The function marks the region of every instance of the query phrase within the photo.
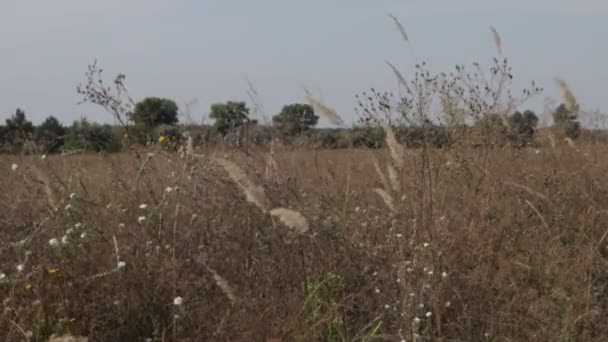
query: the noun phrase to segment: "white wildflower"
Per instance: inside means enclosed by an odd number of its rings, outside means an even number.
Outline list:
[[[119,223],[118,227],[120,228],[118,229],[123,229],[125,228],[125,224],[123,223]],[[141,221],[145,220],[145,218],[144,216],[142,220],[141,216],[138,220],[141,224]]]
[[[69,198],[72,200],[76,198],[76,193],[70,193]]]
[[[82,223],[77,223],[73,226],[77,229],[80,229],[82,227]]]
[[[434,274],[433,270],[429,270],[431,271],[428,271],[428,275],[431,276]]]
[[[174,298],[173,303],[173,304],[177,306],[181,306],[183,303],[183,298],[179,296],[178,296]]]
[[[138,219],[138,221],[140,224],[143,223],[146,219],[146,217],[144,216],[140,216]]]
[[[18,264],[16,268],[18,272],[23,272],[24,268],[25,270],[25,265],[23,264]]]
[[[69,240],[69,239],[67,235],[63,235],[65,236],[62,236],[61,241],[62,244],[68,244]]]
[[[377,276],[378,272],[376,271],[374,271],[372,275],[375,276]]]
[[[70,228],[66,230],[66,235],[71,235],[74,231],[74,229],[72,228]]]
[[[59,245],[59,240],[57,238],[53,238],[48,241],[50,242],[48,242],[51,247],[55,247]]]
[[[429,311],[424,315],[428,318],[430,318],[432,316],[432,312],[430,311]]]
[[[46,159],[47,155],[45,154],[44,153],[41,157],[42,160]]]
[[[1,272],[0,273],[0,284],[5,282],[6,280],[7,282],[7,277],[5,273]]]
[[[375,293],[379,294],[380,293],[380,289],[379,288],[375,288]]]
[[[420,323],[421,321],[422,320],[418,317],[416,317],[413,319],[414,323]]]
[[[139,208],[143,210],[146,209],[147,209],[148,205],[146,204],[142,204],[144,203],[140,204]]]
[[[168,187],[164,190],[168,193],[170,193],[174,191],[175,190],[171,187]]]
[[[424,244],[423,242],[423,247],[426,248],[430,246],[430,244],[426,242]]]
[[[420,303],[419,306],[419,308],[422,308],[420,309],[424,308],[424,304],[422,303]]]
[[[120,270],[125,268],[126,266],[126,262],[122,261],[119,261],[117,264],[117,269]]]
[[[388,310],[390,309],[390,305],[387,304],[383,307]]]
[[[410,293],[409,294],[410,297],[415,297],[415,293],[412,292]]]
[[[445,303],[445,307],[448,308],[450,308],[452,304],[450,303],[452,302],[448,301]]]
[[[85,239],[86,237],[86,232],[83,232],[80,236],[81,239]]]
[[[442,278],[447,278],[448,277],[448,273],[444,271],[443,273],[442,271]]]
[[[18,165],[14,163],[13,163],[11,167],[11,169],[13,172],[17,170],[18,169]]]
[[[65,206],[65,210],[68,211],[72,209],[72,208],[71,204],[69,204]]]
[[[401,281],[400,277],[399,279],[398,277],[396,280],[397,283],[400,283]]]
[[[402,238],[404,236],[400,233],[397,233],[395,236],[398,238]]]

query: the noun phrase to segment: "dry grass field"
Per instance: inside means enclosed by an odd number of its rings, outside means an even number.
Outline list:
[[[605,146],[587,146],[534,149],[364,150],[315,150],[259,149],[254,151],[204,150],[185,156],[154,150],[104,155],[0,156],[0,299],[0,337],[7,341],[45,341],[51,334],[85,336],[93,341],[603,341],[608,334],[606,315],[608,300],[608,190]]]

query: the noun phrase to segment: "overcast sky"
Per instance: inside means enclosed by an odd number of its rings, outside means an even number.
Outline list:
[[[81,81],[88,64],[97,58],[109,81],[116,73],[125,73],[127,86],[134,97],[159,96],[175,99],[181,107],[195,99],[199,102],[191,108],[194,119],[201,120],[212,102],[247,99],[247,79],[254,84],[267,114],[275,114],[282,105],[303,100],[303,86],[318,92],[347,119],[354,119],[355,95],[372,87],[389,90],[396,88],[396,81],[384,61],[391,61],[406,71],[423,58],[437,71],[447,70],[456,63],[489,62],[495,53],[489,26],[494,25],[502,35],[505,53],[512,61],[517,89],[534,79],[547,89],[543,97],[529,104],[533,109],[541,109],[544,97],[559,98],[553,79],[560,76],[569,82],[580,102],[588,109],[608,109],[608,48],[604,42],[608,30],[608,0],[602,0],[330,0],[287,1],[283,0],[227,0],[0,0],[0,119],[5,119],[21,106],[36,123],[53,114],[66,123],[83,116],[99,121],[111,121],[108,115],[89,105],[77,105],[76,85]],[[411,39],[411,46],[404,45],[388,16],[390,12],[402,21]]]

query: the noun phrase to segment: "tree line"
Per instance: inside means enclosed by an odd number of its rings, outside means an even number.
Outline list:
[[[378,148],[384,145],[384,130],[379,126],[369,123],[361,123],[349,128],[326,129],[316,128],[319,118],[311,105],[300,103],[285,105],[278,114],[273,116],[271,125],[265,125],[250,117],[250,110],[244,101],[230,101],[211,105],[209,117],[215,121],[212,125],[183,125],[179,123],[179,108],[175,101],[166,98],[148,97],[135,104],[132,111],[126,113],[129,129],[116,125],[101,124],[85,119],[80,119],[67,126],[54,116],[49,116],[39,125],[33,125],[22,109],[18,109],[0,127],[0,151],[7,153],[29,152],[48,153],[79,150],[84,151],[101,151],[116,152],[128,145],[162,144],[168,148],[179,146],[188,134],[192,136],[197,144],[210,144],[228,141],[233,142],[266,143],[273,139],[281,139],[284,143],[331,148],[346,148],[357,147]],[[476,145],[509,145],[519,147],[534,145],[539,118],[532,110],[516,111],[505,119],[494,115],[484,116],[472,125],[464,125],[454,128],[426,121],[415,125],[395,125],[395,130],[402,143],[410,148],[428,144],[437,147],[451,146],[457,137],[456,133],[479,137]],[[577,139],[581,130],[577,114],[570,111],[562,104],[557,107],[553,114],[555,124],[568,138]]]

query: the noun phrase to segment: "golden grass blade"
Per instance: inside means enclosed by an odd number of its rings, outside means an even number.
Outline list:
[[[282,223],[294,230],[294,232],[301,234],[305,233],[309,230],[309,226],[307,221],[305,217],[300,213],[296,211],[290,209],[284,208],[275,208],[270,211],[270,214],[274,217],[279,218]]]
[[[236,304],[237,298],[237,297],[234,293],[233,289],[232,288],[229,284],[227,280],[220,275],[213,269],[208,266],[206,266],[209,272],[212,273],[214,280],[216,284],[222,291],[234,306],[235,302]]]
[[[401,190],[401,186],[397,170],[390,164],[387,164],[387,168],[388,178],[389,178],[392,189],[396,192],[400,192]]]
[[[386,190],[390,189],[390,184],[387,177],[386,176],[383,172],[378,163],[374,158],[374,162],[373,162],[376,172],[378,175],[383,185]]]
[[[396,212],[395,207],[393,203],[393,199],[391,195],[387,192],[384,190],[380,188],[375,188],[374,190],[382,199],[388,208],[393,212]]]

